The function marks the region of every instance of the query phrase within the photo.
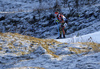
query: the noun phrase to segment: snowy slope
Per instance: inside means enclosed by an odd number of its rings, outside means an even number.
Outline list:
[[[12,13],[17,12],[15,13],[24,12],[31,12],[36,9],[39,8],[40,8],[40,4],[38,0],[27,0],[29,1],[25,0],[1,0],[0,3],[0,10],[1,8],[0,13]],[[53,3],[56,1],[52,1],[52,3],[50,3],[51,0],[48,1],[42,1],[41,8],[47,8],[52,7],[55,5]]]
[[[79,11],[80,17],[76,17],[76,13],[71,17],[69,17],[69,24],[67,28],[67,32],[66,37],[68,38],[62,39],[55,39],[57,34],[57,25],[54,20],[55,20],[52,14],[54,14],[54,11],[52,10],[48,10],[41,12],[40,21],[38,16],[39,16],[37,11],[33,12],[33,10],[39,8],[43,8],[54,7],[55,1],[57,0],[43,0],[41,7],[38,0],[0,0],[0,32],[4,32],[2,33],[0,33],[0,69],[99,69],[100,67],[100,12],[100,6],[99,4],[100,0],[96,0],[95,4],[91,6],[85,5],[83,5],[83,3],[87,4],[87,0],[80,2],[80,9]],[[67,15],[70,14],[71,14],[68,7],[67,8],[63,8],[63,5],[61,4],[61,9],[63,13]],[[69,8],[75,10],[77,9],[73,9],[74,1],[75,0],[68,0],[68,3],[73,6]],[[39,39],[42,37],[50,38],[52,39]],[[59,0],[59,3],[63,3],[61,1],[61,0]],[[36,16],[36,19],[32,17]],[[30,37],[32,36],[36,36],[34,37]],[[41,37],[39,38],[35,38],[37,37]],[[7,33],[5,32],[9,32],[9,33]],[[14,32],[12,33],[10,33],[10,32]],[[8,14],[11,13],[13,14]],[[28,35],[29,35],[31,36],[27,36]]]
[[[95,32],[90,34],[80,36],[79,34],[79,36],[75,36],[71,38],[59,39],[55,39],[58,40],[56,41],[69,43],[74,42],[72,43],[81,42],[91,42],[100,43],[100,31],[97,31],[99,32]]]
[[[38,0],[27,0],[29,1],[25,0],[1,0],[0,3],[0,32],[7,32],[18,33],[22,34],[36,37],[41,38],[47,38],[52,36],[56,36],[57,34],[57,26],[58,26],[56,22],[55,23],[54,11],[55,13],[54,9],[46,10],[41,11],[40,16],[39,18],[39,14],[38,11],[32,11],[40,8],[44,8],[54,7],[55,3],[56,0],[46,0],[42,0],[41,7],[40,6],[40,4]],[[100,26],[97,25],[98,21],[100,21],[100,14],[99,10],[100,11],[99,7],[100,7],[99,3],[100,1],[98,0],[96,0],[95,4],[91,5],[92,6],[86,5],[84,5],[88,3],[87,2],[86,0],[79,3],[81,4],[78,5],[82,5],[79,8],[79,13],[80,17],[77,17],[77,13],[74,11],[76,10],[75,8],[73,9],[73,6],[69,8],[73,10],[73,11],[70,11],[68,6],[67,4],[65,9],[64,6],[63,1],[58,0],[60,4],[61,8],[61,13],[62,11],[67,18],[68,16],[68,20],[69,26],[65,29],[67,29],[66,34],[67,36],[65,37],[73,37],[72,33],[76,32],[75,34],[77,34],[77,32],[75,31],[78,31],[82,29],[86,28],[94,24],[96,24],[96,25],[92,27],[95,28],[91,31],[89,28],[88,31],[86,33],[78,32],[82,34],[79,35],[84,35],[86,34],[95,32],[100,30]],[[70,3],[70,5],[75,5],[74,0],[68,0],[68,3]],[[95,0],[91,0],[93,1]],[[76,13],[73,13],[74,12]],[[73,16],[70,16],[71,15]]]
[[[86,39],[86,37],[96,38],[94,39],[98,41],[98,43],[90,42],[89,41],[85,42],[78,42],[77,40],[77,44],[75,41],[69,42],[68,39],[72,39],[74,38],[63,39],[59,39],[56,41],[52,39],[41,39],[28,36],[22,35],[15,33],[0,33],[0,69],[99,69],[100,67],[100,44],[97,44],[100,42],[99,37],[100,39],[99,33],[100,35],[100,32],[97,32],[95,33],[82,36],[83,39]],[[79,39],[79,37],[74,37],[75,40]],[[63,43],[59,43],[61,42],[65,42]],[[61,41],[60,42],[56,42],[59,41]],[[94,36],[96,37],[93,37]]]

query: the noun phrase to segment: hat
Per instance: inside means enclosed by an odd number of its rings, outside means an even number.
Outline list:
[[[55,14],[58,14],[60,12],[55,12]]]

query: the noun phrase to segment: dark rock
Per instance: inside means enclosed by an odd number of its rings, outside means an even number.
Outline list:
[[[5,20],[5,17],[3,15],[0,19],[0,21]]]
[[[56,17],[52,14],[51,13],[48,17],[47,15],[47,20],[50,20]]]
[[[56,17],[52,14],[50,14],[51,19],[52,18],[54,18]]]

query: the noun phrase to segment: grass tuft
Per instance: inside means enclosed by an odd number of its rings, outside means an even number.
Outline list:
[[[100,52],[100,44],[97,43],[94,43],[94,42],[83,42],[83,43],[82,42],[79,42],[79,44],[83,45],[83,46],[80,46],[81,48],[74,48],[74,47],[69,47],[69,49],[71,52],[74,52],[75,54],[85,53],[85,52]],[[84,46],[86,46],[84,47]]]
[[[0,49],[1,50],[2,50],[1,46]]]

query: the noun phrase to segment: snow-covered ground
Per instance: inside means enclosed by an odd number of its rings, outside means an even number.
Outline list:
[[[80,35],[72,37],[73,38],[69,38],[59,39],[55,39],[60,42],[64,42],[67,43],[65,42],[69,43],[73,42],[71,43],[82,42],[91,42],[100,43],[100,31],[99,31],[97,32],[96,32],[89,34],[81,36]]]
[[[80,5],[84,3],[86,4],[88,3],[87,0],[80,2],[79,17],[76,16],[76,13],[72,14],[74,16],[69,17],[68,22],[69,23],[67,27],[66,26],[67,31],[66,36],[68,38],[62,39],[55,39],[58,32],[57,31],[57,25],[54,20],[55,20],[54,15],[53,16],[54,12],[53,10],[46,10],[42,12],[41,10],[40,19],[40,21],[38,16],[39,16],[37,11],[32,11],[38,8],[43,8],[55,7],[54,6],[56,0],[46,0],[42,1],[41,6],[41,7],[40,6],[39,1],[35,0],[1,0],[0,3],[0,49],[0,69],[99,69],[100,67],[100,4],[100,0],[96,0],[95,4],[91,5]],[[69,7],[65,8],[64,9],[62,4],[61,5],[61,9],[63,13],[67,15],[70,14]],[[68,0],[68,3],[70,3],[70,5],[75,5],[74,0]],[[35,37],[46,38],[45,37],[48,39],[41,39]],[[62,3],[60,0],[59,1],[59,3]],[[70,7],[71,10],[73,7]],[[36,36],[34,37],[30,37],[32,36]],[[72,9],[74,10],[76,10],[76,9]],[[33,17],[36,16],[36,18]],[[14,33],[9,33],[12,32]],[[29,35],[31,36],[27,36],[28,35]],[[95,0],[91,0],[93,1]]]
[[[56,36],[57,34],[57,26],[58,26],[56,22],[55,23],[54,11],[55,13],[54,9],[47,10],[49,9],[47,8],[51,8],[54,7],[55,3],[56,0],[46,0],[41,2],[41,8],[40,5],[39,1],[35,0],[27,0],[29,1],[25,0],[1,0],[0,3],[0,32],[7,32],[18,33],[26,35],[28,35],[40,38],[48,38],[52,36]],[[61,13],[62,11],[64,15],[65,14],[68,19],[68,23],[69,23],[68,27],[66,27],[66,34],[67,36],[65,37],[72,37],[79,32],[81,36],[82,35],[83,35],[95,32],[100,30],[100,25],[97,25],[100,20],[100,14],[99,10],[100,11],[99,7],[100,7],[99,3],[100,1],[98,0],[96,0],[95,4],[89,5],[91,6],[83,4],[84,3],[88,4],[86,0],[81,2],[80,1],[80,5],[78,13],[79,13],[80,17],[77,17],[77,13],[74,11],[76,10],[73,6],[69,8],[73,10],[72,13],[69,9],[68,5],[67,4],[65,9],[64,6],[63,1],[61,2],[60,0],[59,2],[61,9]],[[86,33],[83,33],[78,30],[80,30],[88,27],[92,27],[92,25],[94,25],[92,31],[89,29],[88,30]],[[48,9],[46,10],[41,11],[40,16],[39,18],[39,15],[38,11],[35,10],[37,9],[46,9],[44,8]],[[72,0],[68,0],[68,4],[69,2],[71,5],[75,5],[74,1]],[[69,17],[68,16],[68,15],[73,15]],[[72,33],[76,33],[74,34],[72,35]],[[71,4],[72,2],[73,4]]]
[[[0,13],[16,13],[23,12],[21,13],[26,12],[32,12],[34,10],[38,8],[40,8],[40,4],[38,0],[27,0],[29,1],[25,0],[1,0],[0,3],[0,10],[1,8]],[[43,1],[41,4],[41,8],[47,8],[55,6],[53,5],[55,4],[51,4],[55,2],[55,1],[50,0],[48,1]],[[53,2],[50,3],[50,1],[51,1]]]
[[[71,38],[64,39],[56,39],[56,42],[54,39],[40,39],[28,36],[22,35],[15,33],[0,33],[0,69],[99,69],[100,67],[100,39],[100,32],[95,32],[97,33],[94,33],[82,36]],[[90,41],[85,42],[83,41],[89,39],[90,37]],[[93,43],[96,41],[97,41],[97,43]],[[72,39],[71,43],[70,41]],[[58,41],[60,41],[60,42],[57,42]],[[80,37],[80,41],[79,39]]]

